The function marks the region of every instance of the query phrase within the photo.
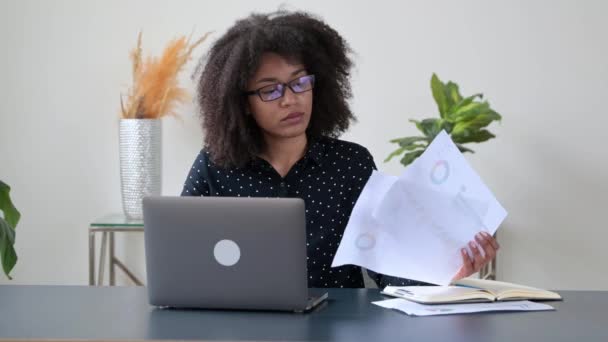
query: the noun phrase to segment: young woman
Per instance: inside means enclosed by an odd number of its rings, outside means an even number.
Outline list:
[[[236,22],[212,47],[208,55],[201,63],[202,71],[198,86],[198,101],[201,111],[205,147],[196,158],[184,185],[182,196],[287,197],[303,198],[306,206],[309,287],[364,287],[361,268],[356,266],[330,267],[355,202],[376,166],[368,150],[357,144],[336,139],[356,119],[347,102],[351,95],[349,76],[352,64],[349,46],[338,33],[321,20],[307,13],[279,12],[265,15],[255,14]],[[495,257],[498,245],[491,236],[481,233],[475,238],[484,251],[479,250],[476,244],[470,243],[474,256],[470,259],[465,250],[461,250],[463,266],[454,278],[458,279],[473,274]],[[412,285],[418,282],[369,272],[380,288],[386,285]],[[418,259],[403,262],[423,262]]]

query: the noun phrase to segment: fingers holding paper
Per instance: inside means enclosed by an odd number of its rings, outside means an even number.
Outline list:
[[[470,241],[468,245],[472,253],[470,257],[466,249],[467,248],[462,248],[460,252],[463,264],[453,279],[453,281],[467,277],[479,271],[496,257],[497,252],[500,247],[497,241],[489,234],[485,232],[481,232],[475,235],[475,241]]]

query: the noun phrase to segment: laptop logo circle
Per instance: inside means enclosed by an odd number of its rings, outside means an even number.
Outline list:
[[[214,250],[214,257],[218,263],[224,266],[232,266],[236,264],[240,259],[241,254],[239,246],[235,242],[231,240],[224,239],[216,243]]]

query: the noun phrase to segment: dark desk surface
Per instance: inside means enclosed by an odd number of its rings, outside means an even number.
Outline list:
[[[608,292],[562,291],[564,302],[550,302],[558,311],[547,312],[489,313],[448,316],[422,317],[410,317],[401,313],[381,308],[369,302],[383,298],[377,290],[363,289],[358,290],[336,289],[329,290],[330,300],[316,311],[306,314],[271,312],[214,311],[200,310],[161,310],[148,306],[146,289],[142,287],[26,286],[0,285],[0,339],[61,339],[114,340],[168,339],[301,341],[306,340],[357,341],[503,341],[608,341]]]

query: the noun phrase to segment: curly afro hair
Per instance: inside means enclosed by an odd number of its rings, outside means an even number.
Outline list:
[[[262,56],[265,52],[273,52],[287,59],[301,62],[310,74],[314,74],[316,79],[313,95],[313,105],[311,119],[306,131],[308,138],[313,139],[323,136],[336,137],[347,130],[351,122],[356,120],[347,102],[352,95],[350,86],[351,50],[344,39],[333,29],[320,19],[308,13],[279,11],[267,14],[253,14],[236,22],[226,33],[215,42],[208,53],[200,62],[199,67],[203,69],[198,82],[198,103],[202,120],[202,127],[205,134],[204,143],[214,163],[221,167],[242,167],[263,151],[265,144],[261,131],[252,115],[247,115],[247,100],[244,94],[248,80],[255,74]]]

